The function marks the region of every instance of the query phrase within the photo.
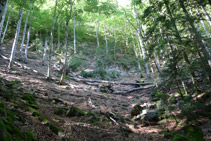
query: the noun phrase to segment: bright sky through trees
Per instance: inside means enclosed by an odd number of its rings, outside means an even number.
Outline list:
[[[123,7],[127,7],[130,3],[130,0],[118,0],[118,2],[119,6]]]

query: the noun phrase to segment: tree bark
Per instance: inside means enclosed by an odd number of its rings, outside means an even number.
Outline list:
[[[65,56],[65,60],[64,67],[60,81],[60,85],[62,85],[64,82],[66,74],[67,63],[67,59],[68,47],[67,43],[68,41],[68,34],[69,24],[70,18],[67,18],[66,23],[66,27],[65,42],[65,51],[66,49]],[[69,0],[70,4],[70,13],[69,17],[71,17],[72,11],[73,3],[70,3],[75,1]]]
[[[67,42],[68,37],[69,23],[69,18],[66,22],[66,27],[65,40],[65,45],[64,43],[65,51],[65,60],[64,67],[60,81],[60,85],[62,85],[65,79],[66,73],[67,58],[68,49]]]
[[[48,42],[47,36],[45,39],[45,46],[43,56],[43,63],[45,66],[46,60],[46,55]]]
[[[4,40],[8,27],[8,25],[10,21],[10,16],[9,14],[8,19],[3,33],[2,39],[1,37],[0,48],[3,44]]]
[[[108,53],[108,46],[107,35],[107,31],[106,22],[104,20],[104,32],[105,36],[106,48],[106,57]]]
[[[95,22],[95,29],[97,42],[97,48],[99,48],[100,44],[99,43],[98,30],[99,23],[96,21]]]
[[[23,57],[22,54],[23,47],[25,39],[25,35],[27,27],[29,14],[30,14],[31,5],[30,3],[28,14],[27,12],[26,22],[25,20],[25,25],[23,33],[22,41],[20,51],[20,57],[22,58]]]
[[[8,8],[8,0],[2,0],[2,2],[0,2],[0,5],[3,4],[2,6],[0,6],[0,9],[2,8],[2,10],[0,10],[0,12],[1,12],[0,14],[0,22],[2,22],[0,23],[0,37],[1,37],[1,34],[3,29],[4,21],[5,21],[5,17],[6,17],[7,9]],[[1,13],[3,13],[3,16],[1,17]],[[6,2],[5,4],[4,2]],[[2,12],[1,11],[2,11]]]
[[[30,15],[30,20],[29,27],[27,35],[27,41],[25,49],[25,62],[29,61],[28,60],[28,49],[30,38],[31,30],[32,20],[34,9],[33,10],[34,4],[32,7],[32,11]]]
[[[49,60],[47,61],[49,61],[48,65],[47,78],[48,80],[51,79],[51,58],[53,46],[53,38],[54,28],[56,16],[56,12],[57,8],[58,0],[56,0],[55,8],[54,13],[53,23],[51,31],[51,42],[49,54]]]
[[[13,61],[15,56],[17,43],[18,41],[20,30],[21,26],[21,22],[23,14],[23,6],[24,6],[26,1],[24,0],[22,2],[22,4],[21,9],[19,15],[18,26],[17,24],[16,32],[13,44],[11,53],[10,57],[10,61],[8,67],[8,69],[11,69]]]
[[[205,70],[206,70],[209,77],[210,78],[208,78],[211,83],[211,69],[208,63],[209,63],[210,57],[209,53],[207,52],[206,47],[203,43],[200,35],[197,31],[196,27],[195,27],[192,19],[189,15],[189,14],[186,9],[184,5],[184,1],[183,0],[179,0],[180,5],[188,21],[191,26],[191,27],[196,39],[197,39],[197,41],[199,44],[201,48],[200,49],[203,54],[206,61]]]
[[[143,57],[143,58],[145,65],[146,72],[147,76],[147,78],[151,78],[149,69],[146,59],[145,51],[142,38],[141,34],[142,30],[142,26],[141,22],[138,18],[138,12],[137,14],[135,10],[135,17],[137,21],[138,29],[137,27],[138,33],[138,37],[141,49]]]
[[[60,46],[60,23],[58,23],[58,46],[57,47],[59,52]]]
[[[75,20],[75,13],[73,19],[74,17],[74,54],[75,56],[77,52],[76,47],[76,33]]]

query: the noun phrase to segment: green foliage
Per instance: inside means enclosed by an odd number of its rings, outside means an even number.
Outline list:
[[[5,84],[7,87],[12,88],[14,86],[12,85],[18,84],[22,83],[21,82],[17,80],[13,81],[10,81]]]
[[[80,116],[84,116],[85,114],[82,110],[75,106],[72,106],[67,113],[68,118],[69,117]]]
[[[35,100],[34,96],[33,95],[29,93],[25,93],[24,97],[23,95],[22,97],[23,101],[24,99],[26,103],[27,104],[36,109],[39,109],[39,106]]]
[[[32,132],[25,132],[25,133],[27,137],[27,141],[37,141],[37,140],[34,136]]]
[[[78,71],[80,67],[82,64],[82,60],[76,57],[72,58],[70,61],[70,66],[69,64],[70,69],[74,72]]]
[[[85,78],[91,78],[95,76],[95,71],[92,71],[88,72],[83,70],[81,72],[81,76]]]
[[[203,133],[200,127],[198,127],[193,125],[189,125],[187,126],[186,126],[182,129],[184,133],[182,134],[177,134],[170,140],[173,141],[181,141],[179,140],[184,141],[182,140],[187,141],[204,141],[203,134]]]
[[[68,110],[62,108],[60,109],[56,109],[54,112],[54,114],[62,116],[66,115],[67,111]]]

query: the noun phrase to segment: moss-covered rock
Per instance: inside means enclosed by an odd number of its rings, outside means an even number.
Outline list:
[[[5,86],[7,86],[9,88],[14,88],[12,87],[16,84],[20,84],[22,82],[20,81],[16,80],[14,81],[10,81],[5,84]]]
[[[191,125],[184,127],[184,129],[185,135],[186,135],[193,141],[204,141],[203,137],[203,133],[201,128],[197,126]]]
[[[36,109],[39,109],[39,106],[35,100],[34,96],[33,95],[29,93],[25,93],[24,97],[23,95],[22,97],[23,101],[24,99],[26,103],[27,104]]]
[[[54,114],[58,115],[63,116],[67,113],[67,110],[63,108],[58,108],[60,109],[56,109],[54,112]]]
[[[177,134],[171,138],[171,141],[191,141],[189,137],[182,134]]]
[[[143,108],[142,106],[141,108],[141,106],[137,104],[138,105],[135,105],[131,111],[131,116],[133,117],[138,115],[142,112]]]
[[[189,126],[186,126],[182,129],[183,133],[177,134],[172,137],[171,141],[204,141],[202,129],[200,127],[192,125],[187,125]]]
[[[129,134],[133,133],[132,130],[131,130],[127,128],[123,128],[124,135],[127,137],[129,137]]]
[[[0,140],[3,141],[7,141],[11,140],[11,136],[7,131],[6,127],[2,120],[0,118]]]
[[[90,111],[88,111],[86,115],[86,116],[93,117],[96,115]]]
[[[85,114],[82,110],[75,106],[72,106],[67,113],[68,118],[69,117],[80,116],[84,116]]]
[[[37,117],[41,116],[39,115],[41,114],[37,111],[34,111],[32,114],[32,116]]]
[[[25,133],[27,140],[28,141],[37,141],[37,139],[35,138],[33,133],[31,132],[25,132]]]
[[[57,133],[62,132],[62,130],[57,127],[53,124],[49,122],[48,121],[47,126],[49,126],[50,130],[56,134],[59,134]]]

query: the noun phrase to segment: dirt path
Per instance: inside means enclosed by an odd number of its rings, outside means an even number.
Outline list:
[[[8,61],[6,61],[2,58],[0,58],[0,76],[10,81],[15,80],[20,80],[22,86],[25,90],[36,94],[40,108],[40,112],[47,117],[65,132],[65,136],[69,136],[75,140],[135,140],[133,141],[142,140],[165,140],[160,133],[162,129],[160,125],[141,127],[138,122],[131,121],[131,117],[130,112],[133,106],[137,104],[149,104],[151,103],[149,99],[150,90],[143,90],[139,92],[135,92],[128,95],[118,95],[103,93],[99,92],[97,88],[81,83],[69,80],[66,81],[66,84],[72,84],[70,85],[59,85],[54,81],[46,81],[45,76],[36,73],[28,70],[23,69],[16,65],[14,65],[12,71],[8,72],[7,69]],[[100,124],[96,126],[89,123],[89,118],[84,117],[82,118],[75,117],[71,118],[60,116],[55,115],[54,111],[59,108],[67,108],[72,105],[76,106],[86,112],[90,111],[97,114],[102,113],[111,112],[116,114],[125,119],[130,119],[124,122],[119,121],[120,125],[115,125],[115,124],[111,122],[104,124]],[[28,64],[24,64],[23,62],[19,62],[29,67],[36,70],[41,73],[46,74],[47,66],[43,66],[41,57],[37,57],[34,52],[29,52],[29,57]],[[121,125],[129,127],[134,133],[129,134],[127,138],[121,129]],[[63,137],[61,137],[54,135],[51,137],[38,137],[39,140],[43,140],[50,139],[59,140]],[[0,52],[8,58],[10,54],[10,48],[2,48],[4,49]],[[35,131],[41,129],[43,129],[41,125],[36,129],[35,122],[31,121],[31,124],[35,126]],[[50,100],[54,99],[62,101],[57,103],[49,102],[49,98]],[[56,78],[57,73],[54,69],[53,73],[53,77]],[[49,136],[42,130],[39,132],[43,132],[42,136]],[[15,55],[18,56],[18,53]]]

